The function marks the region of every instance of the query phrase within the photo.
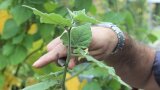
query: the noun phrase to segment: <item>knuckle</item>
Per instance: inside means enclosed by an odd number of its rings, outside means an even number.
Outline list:
[[[47,51],[51,51],[51,49],[50,45],[47,45],[47,49],[46,47]]]

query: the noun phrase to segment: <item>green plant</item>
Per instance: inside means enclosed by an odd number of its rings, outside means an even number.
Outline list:
[[[73,11],[73,12],[68,9],[69,14],[70,16],[69,18],[65,18],[58,14],[52,13],[49,14],[40,12],[40,11],[34,8],[27,6],[24,5],[24,6],[33,10],[34,14],[40,16],[40,19],[41,23],[44,23],[57,25],[64,28],[65,30],[66,31],[62,33],[61,38],[65,46],[66,45],[68,47],[67,58],[65,64],[64,70],[62,74],[63,74],[61,85],[62,85],[62,90],[66,90],[65,86],[66,76],[67,71],[68,73],[68,68],[69,60],[70,60],[72,55],[80,58],[84,58],[88,61],[92,62],[98,66],[107,70],[108,75],[111,75],[112,78],[124,85],[129,86],[126,84],[117,76],[112,68],[103,64],[103,63],[95,59],[91,56],[89,54],[87,50],[87,46],[88,48],[90,41],[91,43],[91,36],[92,38],[91,31],[91,24],[94,24],[99,23],[101,22],[93,18],[88,16],[85,14],[85,10],[75,11]],[[74,75],[78,75],[80,74],[76,74]],[[26,90],[28,90],[27,88]]]
[[[62,16],[71,20],[67,8],[73,11],[76,11],[84,9],[86,10],[86,14],[90,16],[94,16],[98,20],[105,22],[111,22],[119,26],[121,29],[142,42],[151,43],[157,41],[159,34],[156,32],[151,33],[151,31],[148,27],[147,19],[146,15],[148,14],[147,4],[146,0],[86,0],[27,0],[0,0],[0,84],[0,89],[5,90],[18,90],[28,86],[33,85],[30,89],[39,90],[43,90],[50,87],[51,89],[60,87],[60,83],[62,79],[63,75],[63,68],[59,67],[52,63],[39,70],[32,67],[33,62],[39,58],[42,54],[46,52],[45,45],[53,39],[61,34],[64,30],[64,26],[60,25],[40,23],[38,16],[33,14],[31,10],[21,6],[23,5],[27,5],[35,8],[43,12],[50,13],[54,13]],[[74,77],[78,79],[80,84],[84,84],[82,89],[83,90],[93,90],[93,88],[97,90],[128,90],[119,82],[112,77],[104,67],[100,67],[94,63],[85,63],[76,66],[73,70],[68,70],[72,77],[67,79],[65,82],[72,81]],[[76,22],[77,26],[84,25],[84,23],[80,23]],[[72,85],[75,86],[76,82],[72,82]],[[85,85],[83,81],[86,81]],[[33,84],[38,83],[35,85]]]

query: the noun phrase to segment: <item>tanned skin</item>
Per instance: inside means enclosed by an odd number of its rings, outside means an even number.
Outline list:
[[[104,60],[106,64],[107,64],[114,67],[117,74],[127,83],[133,87],[137,88],[141,88],[147,90],[160,90],[160,88],[157,84],[155,80],[154,76],[152,72],[152,66],[154,61],[155,55],[155,50],[143,44],[139,43],[131,38],[126,34],[125,37],[126,35],[125,45],[122,50],[120,50],[116,53],[115,54],[111,54],[114,49],[116,46],[118,41],[117,36],[112,30],[108,28],[98,27],[92,27],[92,41],[89,47],[89,52],[93,57],[97,59]],[[59,37],[49,43],[47,47],[48,49],[48,53],[47,53],[41,57],[33,64],[34,67],[39,68],[44,66],[48,64],[48,63],[55,62],[59,58],[66,57],[67,48],[65,47]],[[69,64],[69,68],[73,68],[76,64],[74,63],[76,62],[75,57],[72,57]]]

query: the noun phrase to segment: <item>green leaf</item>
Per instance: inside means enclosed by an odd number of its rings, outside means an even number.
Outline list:
[[[126,83],[121,80],[120,77],[115,74],[115,69],[114,71],[113,67],[110,67],[101,62],[97,60],[91,56],[87,54],[86,55],[86,51],[85,53],[82,49],[79,49],[75,51],[80,51],[78,52],[88,60],[86,61],[90,61],[96,63],[94,64],[98,64],[96,65],[107,70],[109,75],[110,75],[119,82],[124,85],[128,87],[129,87]]]
[[[97,14],[97,10],[95,5],[92,5],[89,11],[91,14],[96,15]]]
[[[87,76],[92,75],[95,77],[106,77],[108,75],[108,71],[103,68],[99,67],[94,67],[90,68],[90,69],[83,72],[83,75],[89,75]]]
[[[21,34],[17,36],[12,39],[12,43],[15,44],[21,43],[24,37],[24,33],[21,33]]]
[[[42,82],[41,82],[31,86],[29,86],[23,89],[24,90],[47,90],[51,87],[57,84],[58,82],[54,80],[47,80]]]
[[[75,0],[75,8],[76,10],[80,10],[84,9],[88,11],[90,8],[92,4],[92,0],[86,0],[88,1],[84,0]]]
[[[87,61],[91,61],[98,65],[99,67],[108,69],[110,74],[115,75],[115,72],[113,68],[106,65],[100,61],[96,60],[96,59],[89,55],[83,50],[79,48],[73,51],[77,51],[75,52],[79,53],[87,59]]]
[[[15,20],[18,25],[20,25],[29,19],[32,15],[32,11],[24,7],[20,6],[17,6],[11,9],[11,13],[13,16],[14,21]]]
[[[45,0],[26,0],[31,4],[42,5],[43,4],[47,1]]]
[[[32,48],[32,44],[34,40],[33,36],[29,35],[25,35],[25,36],[22,42],[23,46],[28,49]]]
[[[50,14],[44,13],[34,8],[27,6],[24,5],[24,6],[33,10],[34,14],[40,16],[40,19],[41,23],[45,23],[58,25],[67,26],[71,26],[72,24],[71,25],[71,20],[64,18],[60,15],[59,14],[51,13]]]
[[[52,12],[54,10],[58,7],[58,4],[52,1],[47,1],[44,5],[44,7],[48,12]]]
[[[0,75],[0,81],[1,85],[0,83],[0,89],[3,90],[3,86],[5,81],[5,76],[1,74]]]
[[[8,58],[0,53],[0,70],[1,70],[7,66],[8,64]]]
[[[2,37],[2,39],[8,39],[13,37],[18,33],[19,29],[19,28],[15,22],[14,20],[11,19],[7,20],[7,21],[4,26]]]
[[[72,11],[74,12],[69,11],[70,15],[72,16],[74,20],[80,23],[91,23],[95,24],[100,22],[94,18],[90,16],[87,16],[85,12],[85,9],[78,11]]]
[[[73,27],[72,31],[71,29],[71,45],[72,47],[76,47],[87,48],[89,45],[91,41],[92,36],[91,31],[91,30],[90,26],[91,28],[90,24],[85,24],[77,27]],[[64,44],[67,46],[68,44],[68,37],[67,33],[65,33],[61,36],[61,40],[62,39]]]
[[[98,82],[93,81],[93,82],[88,83],[84,86],[82,90],[102,90]]]
[[[158,41],[158,39],[155,35],[150,33],[149,35],[148,33],[148,38],[153,44],[157,39]]]
[[[132,14],[130,13],[132,12],[126,11],[122,14],[125,14],[122,16],[126,16],[125,17],[126,24],[130,27],[128,28],[132,28],[135,22],[134,23],[134,18]]]
[[[109,82],[108,88],[109,87],[113,88],[111,89],[114,90],[120,90],[121,89],[121,85],[117,80],[113,79]]]
[[[2,10],[7,9],[8,9],[8,7],[12,5],[13,0],[3,0],[1,4],[0,2],[0,9],[4,9]]]
[[[14,53],[10,56],[10,64],[15,65],[21,63],[23,60],[24,62],[24,58],[25,59],[27,55],[27,51],[24,47],[20,46],[17,46],[15,49]]]
[[[159,39],[160,41],[160,30],[153,30],[151,34],[152,34],[158,38],[156,39]]]
[[[15,45],[14,45],[9,42],[7,42],[2,48],[2,54],[6,56],[10,55],[13,51],[15,49]]]
[[[53,25],[45,24],[40,24],[38,28],[41,36],[47,44],[49,42],[52,40],[55,33],[54,29],[55,31],[55,27]]]
[[[86,68],[87,67],[86,71],[89,67],[90,69],[93,65],[90,63],[83,63],[76,65],[73,69],[73,71],[77,72],[81,70]]]
[[[36,78],[39,80],[41,80],[46,79],[44,80],[49,79],[50,79],[54,77],[58,78],[61,74],[62,76],[64,71],[62,70],[58,70],[60,71],[52,72],[49,71],[49,74],[42,75]],[[51,67],[50,69],[52,70]],[[46,73],[46,72],[45,71],[45,73]]]
[[[115,72],[113,68],[114,67],[110,67],[101,62],[97,60],[91,56],[89,55],[85,55],[86,59],[89,61],[91,61],[97,64],[99,67],[107,69],[108,73],[114,76],[115,76]]]
[[[109,11],[111,12],[107,12],[104,16],[100,17],[102,18],[102,22],[103,21],[111,22],[117,24],[124,23],[125,19],[125,18],[124,14],[119,12],[117,13],[116,13],[112,11]]]

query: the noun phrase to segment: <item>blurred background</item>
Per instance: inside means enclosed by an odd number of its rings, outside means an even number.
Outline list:
[[[27,5],[36,8],[41,11],[47,13],[52,13],[52,12],[60,14],[67,18],[68,14],[67,9],[68,8],[73,11],[76,10],[80,10],[85,9],[88,15],[92,16],[101,21],[106,22],[111,22],[119,26],[122,30],[126,32],[135,39],[139,41],[149,45],[155,48],[160,49],[160,0],[0,0],[0,90],[19,90],[29,85],[35,84],[40,81],[36,77],[60,70],[62,69],[53,63],[41,69],[36,69],[32,67],[33,62],[37,60],[40,56],[46,52],[46,47],[47,43],[53,39],[61,34],[64,30],[60,27],[54,26],[56,25],[44,24],[40,23],[39,18],[33,14],[33,12],[26,8],[22,7],[22,5]],[[105,82],[99,81],[100,85],[96,87],[101,87],[101,89],[94,89],[97,90],[128,90],[123,88],[120,83],[106,79]],[[97,68],[93,74],[92,70],[90,74],[98,75],[95,72],[99,74],[98,70],[102,70]],[[92,86],[99,85],[94,83]],[[81,89],[72,89],[75,90],[83,90]],[[71,88],[67,90],[72,90]],[[72,83],[75,84],[75,82]]]

